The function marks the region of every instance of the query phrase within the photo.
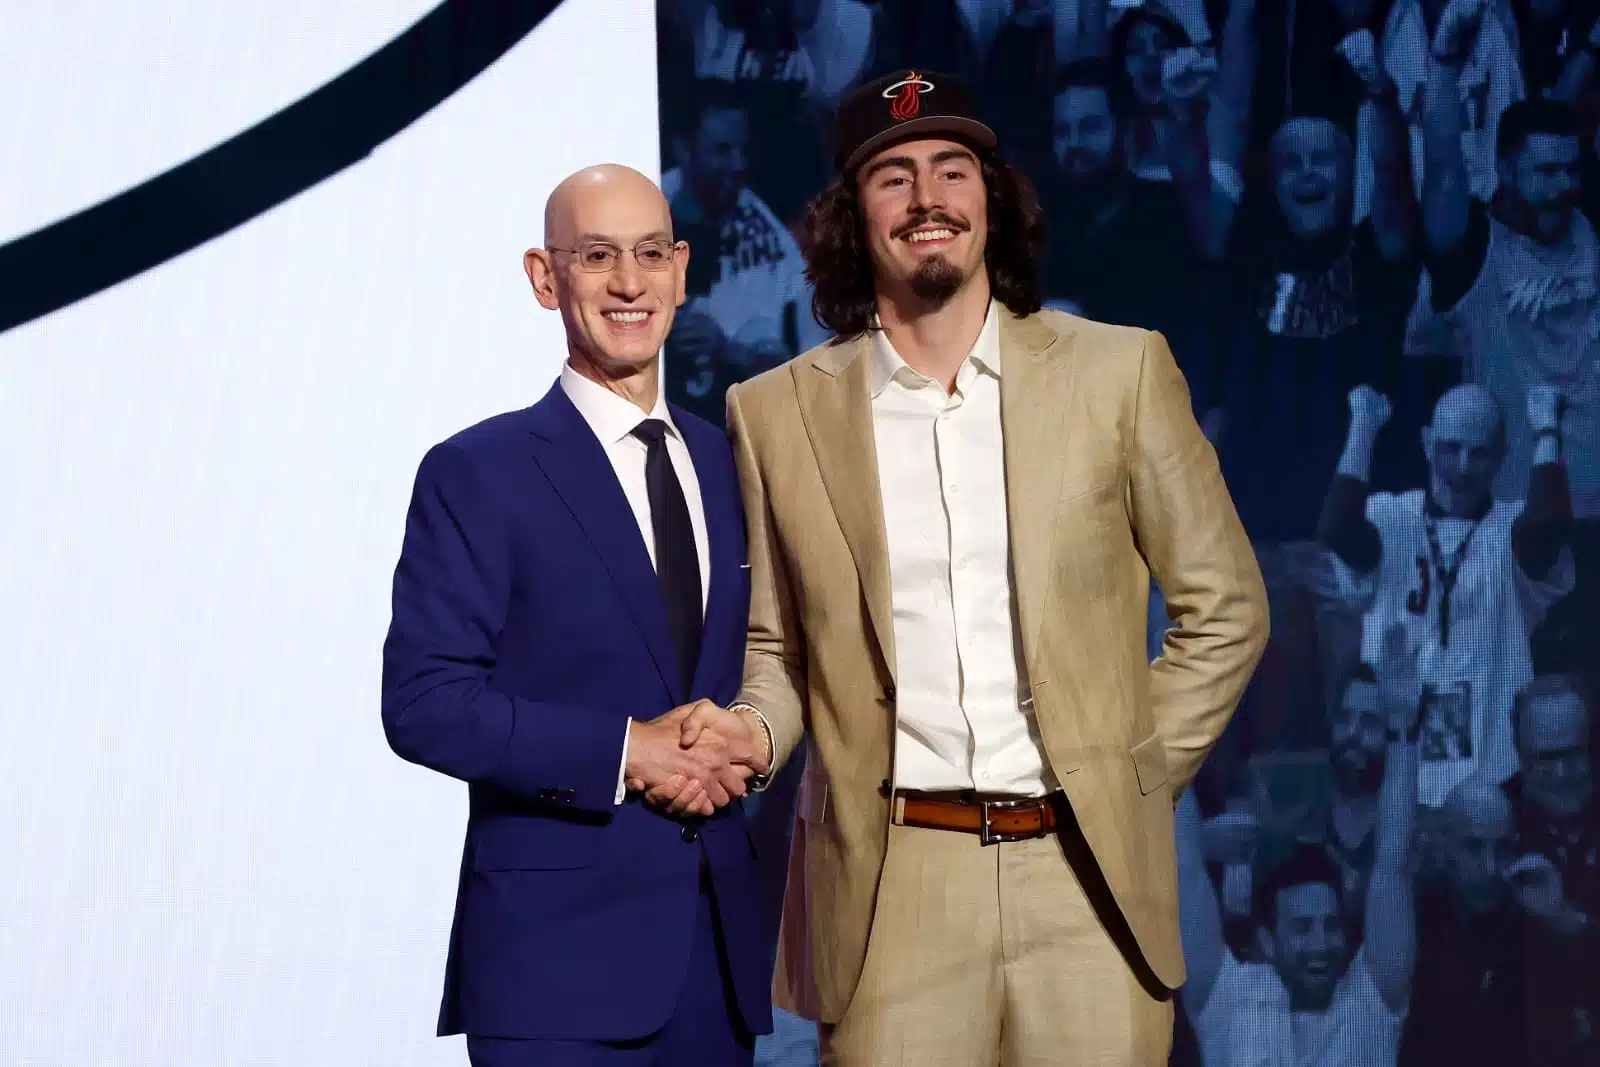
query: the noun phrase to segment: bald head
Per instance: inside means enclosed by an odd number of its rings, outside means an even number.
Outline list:
[[[1452,892],[1458,903],[1472,913],[1486,913],[1503,900],[1506,888],[1505,874],[1516,853],[1516,826],[1513,810],[1506,795],[1499,786],[1476,777],[1471,777],[1451,789],[1441,809],[1443,854]]]
[[[545,247],[528,250],[524,258],[525,269],[540,305],[563,314],[570,363],[577,372],[622,393],[648,413],[657,398],[657,360],[678,308],[685,300],[688,247],[674,242],[672,220],[667,202],[656,184],[638,171],[613,163],[583,168],[560,182],[548,198],[545,213]]]
[[[671,231],[670,213],[664,196],[658,186],[645,175],[631,168],[617,164],[600,164],[577,171],[560,182],[547,199],[544,221],[545,245],[571,247],[577,235],[586,231],[586,216],[625,204],[638,214],[653,213],[657,216],[654,228],[668,235]]]
[[[1434,409],[1432,423],[1437,438],[1467,442],[1498,443],[1504,440],[1504,424],[1498,406],[1492,396],[1480,385],[1469,383],[1453,387],[1440,398]]]
[[[1464,518],[1472,517],[1488,506],[1493,483],[1506,449],[1506,429],[1498,406],[1491,395],[1478,384],[1462,384],[1451,389],[1437,402],[1430,426],[1424,429],[1423,442],[1430,466],[1430,490],[1436,503],[1449,515]]]
[[[1468,778],[1455,786],[1447,795],[1440,811],[1447,831],[1458,839],[1483,841],[1496,840],[1514,833],[1513,811],[1506,793],[1496,784],[1476,778]]]

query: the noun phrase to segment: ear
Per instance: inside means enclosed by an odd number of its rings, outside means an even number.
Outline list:
[[[1263,926],[1259,926],[1256,931],[1257,945],[1263,959],[1269,963],[1275,962],[1275,939],[1270,931]]]
[[[675,284],[675,306],[680,307],[686,302],[686,291],[687,269],[689,263],[691,250],[688,242],[682,242],[674,255],[673,269],[676,275]]]
[[[675,161],[678,167],[687,169],[690,158],[690,147],[688,142],[683,136],[675,136],[672,140],[672,144]]]
[[[559,308],[559,297],[557,291],[556,268],[551,254],[545,249],[534,248],[527,251],[524,256],[524,268],[539,303],[546,309],[555,310]]]
[[[1420,437],[1425,457],[1431,458],[1434,440],[1434,436],[1431,426],[1424,426],[1421,431]]]

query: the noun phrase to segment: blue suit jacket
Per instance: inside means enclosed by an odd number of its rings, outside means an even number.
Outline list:
[[[674,408],[672,414],[692,457],[704,501],[712,573],[699,664],[690,686],[683,686],[657,580],[633,513],[601,445],[558,384],[534,407],[492,418],[432,448],[420,464],[394,584],[392,624],[384,647],[382,713],[389,743],[403,758],[469,782],[470,810],[438,1032],[507,1037],[611,1040],[641,1037],[663,1026],[674,1009],[689,958],[703,847],[709,863],[738,1002],[750,1030],[770,1030],[771,932],[757,908],[753,842],[738,802],[703,824],[698,841],[686,842],[681,826],[636,801],[614,805],[628,717],[648,719],[695,698],[731,702],[740,684],[750,592],[742,514],[732,456],[722,430]]]

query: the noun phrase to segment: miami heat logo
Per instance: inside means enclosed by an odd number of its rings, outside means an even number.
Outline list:
[[[892,117],[901,122],[914,118],[920,111],[920,95],[934,89],[934,85],[913,71],[904,79],[889,86],[883,90],[883,96],[891,101],[889,110]]]

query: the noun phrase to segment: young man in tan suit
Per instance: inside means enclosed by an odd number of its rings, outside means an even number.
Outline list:
[[[1172,809],[1231,714],[1268,638],[1265,593],[1255,559],[1170,351],[1160,335],[1040,310],[1034,263],[1043,233],[1036,209],[954,79],[906,70],[861,88],[840,107],[838,178],[810,208],[805,244],[819,317],[839,338],[728,392],[728,406],[749,529],[752,608],[744,685],[732,712],[702,704],[685,725],[685,743],[706,727],[750,740],[766,724],[776,766],[809,737],[780,946],[778,1003],[821,1023],[823,1062],[854,1067],[1165,1065],[1172,1026],[1171,994],[1184,980],[1178,925]],[[1156,662],[1145,656],[1147,597],[1153,575],[1175,623]],[[704,797],[691,792],[674,803],[705,808]]]

